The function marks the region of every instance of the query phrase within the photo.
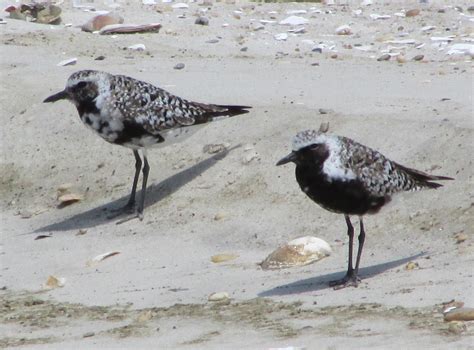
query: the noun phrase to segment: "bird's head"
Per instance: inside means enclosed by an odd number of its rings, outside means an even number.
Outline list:
[[[77,106],[79,104],[94,100],[104,88],[108,88],[110,74],[103,72],[88,70],[83,70],[73,73],[68,79],[65,89],[57,93],[50,96],[43,101],[44,103],[55,102],[64,99],[70,100],[72,102]]]
[[[328,136],[321,132],[314,130],[306,130],[298,133],[292,140],[292,152],[277,162],[277,166],[292,162],[298,165],[303,164],[322,164],[329,156],[329,149],[327,143]]]

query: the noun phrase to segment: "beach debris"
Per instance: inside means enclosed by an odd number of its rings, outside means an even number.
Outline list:
[[[142,323],[149,321],[153,317],[153,313],[152,310],[145,310],[141,312],[140,312],[138,316],[137,317],[137,322]]]
[[[419,61],[423,60],[424,56],[425,55],[420,54],[415,56],[411,59],[414,61]]]
[[[251,25],[251,29],[254,31],[262,30],[266,27],[261,23],[254,23]]]
[[[51,238],[53,236],[51,235],[40,235],[36,236],[34,240],[39,240],[47,238]]]
[[[306,14],[307,12],[307,10],[289,10],[285,13],[288,15],[297,15]]]
[[[425,26],[420,29],[422,32],[426,32],[436,29],[436,26],[430,25],[426,26]]]
[[[177,3],[170,6],[174,9],[188,9],[189,7],[189,5],[185,3]]]
[[[464,242],[468,239],[468,235],[463,232],[462,232],[455,234],[454,237],[456,241],[456,244],[459,244]]]
[[[281,33],[274,35],[274,39],[278,41],[286,41],[288,37],[288,34],[286,33]]]
[[[226,292],[214,292],[208,296],[208,301],[215,302],[226,301],[230,299],[230,297],[228,293]]]
[[[263,270],[281,269],[299,266],[302,266],[310,264],[320,260],[330,255],[332,252],[331,248],[327,242],[319,238],[311,236],[304,236],[290,241],[284,245],[279,247],[274,251],[264,260],[259,264]]]
[[[102,35],[115,34],[129,34],[149,32],[158,32],[162,26],[158,23],[151,23],[149,24],[142,24],[138,25],[134,24],[115,24],[104,26],[98,33]]]
[[[95,332],[87,332],[82,335],[83,338],[87,338],[95,336]]]
[[[409,262],[405,265],[405,270],[412,270],[417,269],[419,268],[419,264],[416,262],[411,261]]]
[[[385,54],[381,55],[378,59],[377,57],[377,61],[386,61],[390,59],[391,57],[391,55],[389,54]]]
[[[75,193],[66,193],[58,196],[58,201],[60,202],[59,207],[62,208],[66,206],[68,206],[74,203],[81,201],[84,198],[80,195]]]
[[[77,233],[74,235],[78,236],[86,234],[88,231],[87,229],[79,229]]]
[[[369,17],[374,20],[382,20],[389,19],[392,17],[389,15],[384,15],[374,14],[370,14]]]
[[[302,34],[306,32],[306,31],[305,27],[299,27],[297,28],[293,28],[288,30],[287,32],[295,34]]]
[[[225,253],[221,254],[213,255],[211,258],[211,262],[216,263],[216,264],[233,260],[239,257],[239,255],[230,253]]]
[[[87,266],[93,266],[102,261],[113,256],[120,254],[120,252],[118,251],[112,251],[110,252],[109,252],[98,255],[86,263]]]
[[[87,32],[93,32],[101,30],[104,27],[108,25],[118,24],[122,24],[125,20],[120,15],[113,13],[108,13],[110,14],[99,15],[92,18],[83,25],[82,24],[81,30]]]
[[[307,24],[309,21],[305,18],[297,16],[290,16],[285,19],[279,22],[280,26],[281,25],[299,26],[302,25]]]
[[[469,44],[459,43],[457,44],[453,44],[449,49],[447,52],[448,55],[467,55],[471,57],[472,58],[474,58],[474,44]]]
[[[214,221],[219,221],[225,218],[227,216],[222,212],[217,213],[214,217]]]
[[[431,37],[430,40],[436,42],[449,42],[454,40],[455,36],[448,36],[446,37]]]
[[[62,11],[60,7],[52,4],[48,1],[49,2],[22,4],[18,6],[11,5],[4,9],[4,11],[9,13],[9,18],[14,19],[21,20],[43,24],[57,25],[61,23],[61,18],[60,16]]]
[[[144,44],[140,43],[139,44],[135,44],[127,47],[129,50],[138,51],[144,51],[146,50],[146,46]]]
[[[400,54],[396,57],[397,62],[401,64],[406,62],[406,59],[404,55]]]
[[[205,153],[210,154],[214,154],[222,152],[227,150],[227,148],[231,145],[229,144],[226,143],[222,144],[206,144],[203,148],[202,152]]]
[[[335,31],[337,35],[348,35],[352,34],[352,30],[350,26],[348,25],[342,25],[335,29],[337,30]]]
[[[44,286],[44,289],[51,289],[60,288],[65,286],[66,280],[65,278],[58,277],[51,275],[50,275],[47,280]]]
[[[217,39],[209,39],[211,40],[207,40],[206,43],[210,44],[214,44],[219,42],[219,40]]]
[[[173,68],[173,69],[178,70],[184,69],[185,68],[185,64],[183,63],[177,63]]]
[[[199,25],[208,26],[209,24],[209,19],[207,17],[201,16],[199,17],[197,17],[195,21],[195,24]]]
[[[419,15],[421,11],[419,10],[421,9],[412,9],[405,12],[405,17],[413,17]]]
[[[453,307],[448,309],[444,313],[444,321],[450,322],[453,321],[474,321],[474,308],[462,307],[459,308]]]
[[[64,66],[75,65],[77,62],[77,58],[68,58],[70,59],[66,59],[61,61],[56,65],[59,66]]]

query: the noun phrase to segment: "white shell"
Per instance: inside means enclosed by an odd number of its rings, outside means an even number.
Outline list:
[[[303,25],[308,23],[308,20],[302,17],[296,16],[291,16],[279,22],[280,25],[285,25],[298,26]]]
[[[260,264],[263,270],[280,269],[298,266],[304,266],[320,260],[330,255],[332,252],[331,248],[327,242],[319,238],[311,236],[305,236],[290,241],[273,252]]]
[[[346,25],[342,25],[338,27],[335,32],[336,32],[337,35],[348,35],[352,34],[352,30],[350,26]]]

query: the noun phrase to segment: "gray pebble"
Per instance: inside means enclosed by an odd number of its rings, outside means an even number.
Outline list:
[[[209,19],[206,17],[199,17],[195,20],[195,24],[202,25],[207,25],[205,26],[209,25]]]
[[[385,61],[389,60],[391,56],[388,54],[384,54],[378,58],[377,61]]]
[[[185,68],[185,64],[183,63],[179,63],[177,64],[173,67],[173,68],[177,70],[181,70],[181,69]]]

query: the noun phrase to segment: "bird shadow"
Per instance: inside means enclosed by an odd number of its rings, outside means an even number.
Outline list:
[[[240,144],[220,152],[176,174],[175,174],[160,182],[147,187],[145,208],[158,202],[169,196],[201,174],[213,166],[219,161],[226,157],[228,153],[241,146]],[[116,220],[109,217],[107,212],[111,209],[122,207],[129,197],[128,194],[113,201],[91,209],[55,223],[44,226],[35,230],[33,233],[52,231],[61,231],[83,229],[92,227]],[[137,193],[138,197],[142,194]]]
[[[269,290],[264,291],[258,294],[259,297],[279,296],[296,294],[308,292],[313,292],[331,288],[329,285],[329,281],[341,279],[345,274],[345,272],[337,272],[301,280],[287,284],[277,286]],[[361,268],[359,271],[359,275],[362,280],[375,276],[393,268],[403,265],[410,261],[426,255],[426,252],[422,252],[417,254],[407,257],[383,263]]]

